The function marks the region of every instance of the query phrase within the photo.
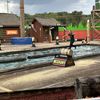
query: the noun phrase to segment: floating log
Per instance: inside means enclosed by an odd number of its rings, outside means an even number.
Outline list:
[[[25,56],[17,56],[13,57],[15,56],[9,57],[5,56],[7,57],[0,57],[0,63],[4,63],[13,62],[23,61],[27,59],[26,58]]]
[[[60,54],[58,53],[50,53],[50,54],[38,55],[34,55],[28,56],[28,59],[32,59],[44,57],[53,56]]]

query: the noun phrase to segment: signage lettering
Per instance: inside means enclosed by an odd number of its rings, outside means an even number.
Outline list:
[[[59,66],[65,67],[75,65],[74,60],[72,58],[68,59],[64,58],[56,58],[53,60],[53,64]]]
[[[61,65],[65,66],[66,60],[62,59],[54,59],[53,64],[56,65]]]

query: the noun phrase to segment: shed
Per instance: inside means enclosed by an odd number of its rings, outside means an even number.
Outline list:
[[[34,36],[37,42],[43,42],[47,41],[51,42],[56,39],[56,36],[58,36],[58,27],[63,25],[59,24],[61,23],[56,20],[57,19],[51,18],[34,18],[31,25],[30,33],[29,34],[31,37]]]
[[[10,38],[15,37],[19,37],[20,35],[20,21],[18,17],[14,14],[4,13],[0,13],[0,38],[4,41],[8,42],[10,39]]]

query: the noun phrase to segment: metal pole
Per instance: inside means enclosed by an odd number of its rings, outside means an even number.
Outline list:
[[[9,5],[9,0],[7,0],[7,13],[9,13],[9,6],[8,3]]]
[[[21,37],[24,37],[24,31],[25,33],[24,28],[24,0],[20,0],[20,31]]]

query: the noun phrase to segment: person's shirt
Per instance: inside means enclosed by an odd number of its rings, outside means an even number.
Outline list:
[[[75,34],[71,33],[68,35],[70,36],[70,40],[71,42],[75,42],[74,35]]]

